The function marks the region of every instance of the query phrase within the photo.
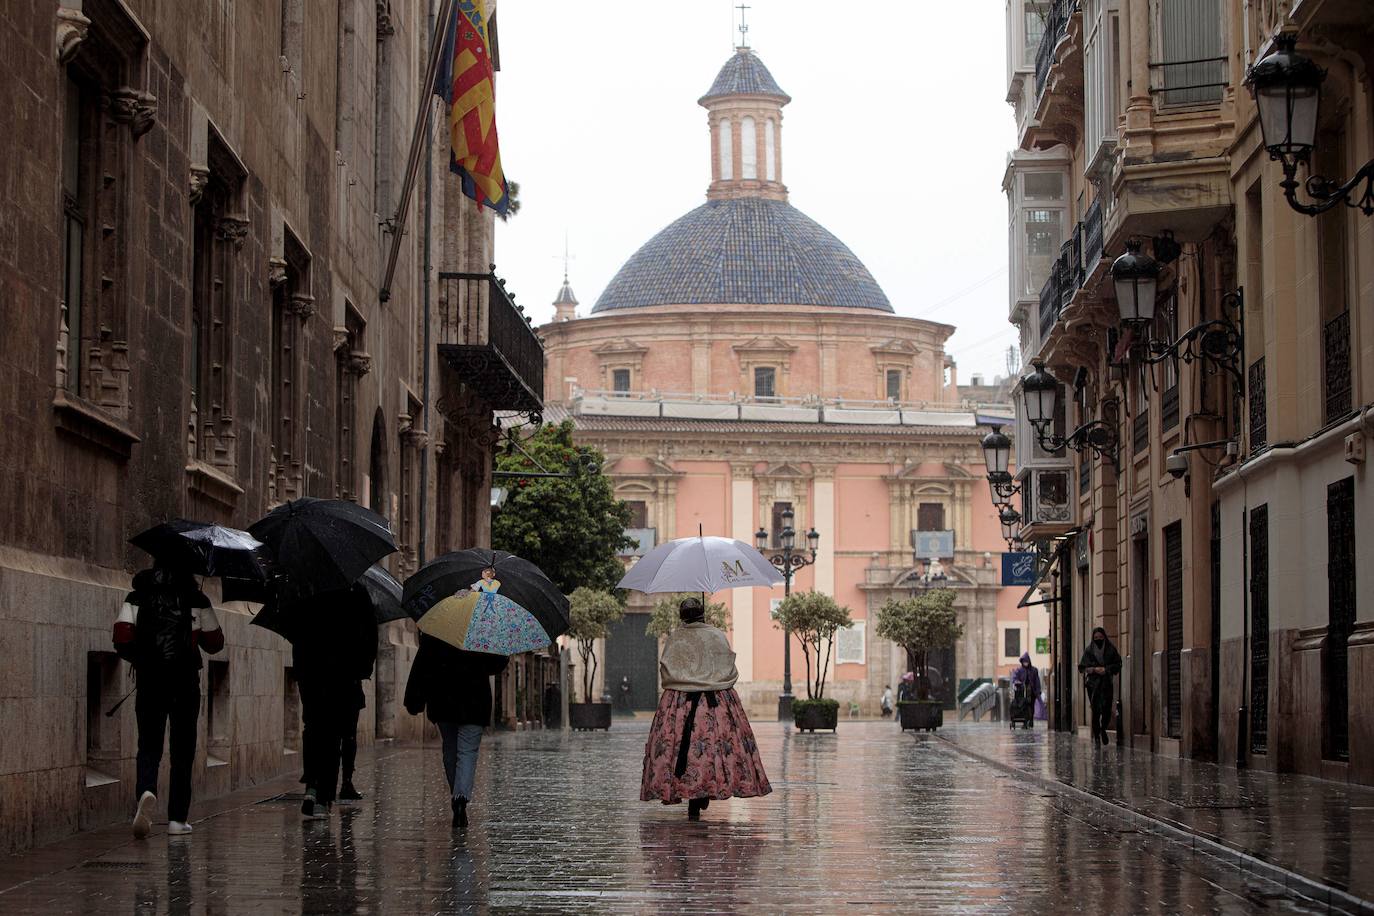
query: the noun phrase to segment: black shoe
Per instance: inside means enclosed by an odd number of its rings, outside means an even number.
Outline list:
[[[702,798],[698,800],[699,802],[699,808],[703,811],[709,808],[710,798]]]
[[[466,811],[467,803],[467,799],[463,798],[454,798],[451,803],[453,815],[452,827],[455,829],[466,829],[468,825],[468,820]]]
[[[688,807],[688,820],[698,820],[703,806],[701,799],[690,799]]]
[[[342,786],[338,796],[339,800],[344,801],[357,801],[362,799],[363,797],[356,789],[351,782],[351,780],[346,780]]]
[[[312,819],[316,816],[316,799],[313,791],[308,791],[305,795],[302,802],[300,811],[303,818]]]

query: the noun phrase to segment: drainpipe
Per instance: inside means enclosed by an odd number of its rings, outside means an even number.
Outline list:
[[[422,305],[423,315],[422,352],[422,427],[425,441],[420,456],[419,535],[417,549],[417,563],[422,566],[427,560],[428,535],[427,531],[429,490],[430,420],[431,331],[432,210],[433,170],[432,127],[426,118],[425,131],[425,179],[423,225]],[[436,42],[435,28],[436,22],[434,0],[429,3],[428,28],[431,43]],[[425,102],[432,107],[432,85],[421,88],[426,95]],[[395,231],[399,235],[403,229],[398,225]]]

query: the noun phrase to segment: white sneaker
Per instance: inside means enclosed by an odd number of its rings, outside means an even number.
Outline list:
[[[136,839],[145,839],[149,834],[152,826],[151,817],[157,802],[155,794],[146,790],[139,799],[132,825],[133,834]]]
[[[168,835],[184,835],[192,833],[193,829],[192,825],[187,822],[170,821],[168,828]]]

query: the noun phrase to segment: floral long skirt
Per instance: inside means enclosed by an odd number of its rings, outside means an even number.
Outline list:
[[[667,688],[661,697],[646,744],[641,789],[641,801],[658,800],[668,805],[695,798],[720,799],[764,796],[771,791],[746,714],[735,691],[731,689],[699,694],[694,703],[693,694]],[[692,726],[684,760],[682,753],[684,732],[690,716]]]

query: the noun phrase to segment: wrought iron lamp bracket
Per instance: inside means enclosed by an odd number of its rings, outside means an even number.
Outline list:
[[[1111,413],[1110,421],[1096,418],[1083,423],[1066,436],[1059,436],[1046,433],[1050,421],[1042,421],[1034,425],[1037,439],[1042,449],[1051,453],[1066,448],[1080,454],[1086,449],[1090,449],[1098,457],[1109,462],[1119,475],[1119,437],[1117,431],[1115,400],[1103,401],[1104,413]]]
[[[1238,385],[1244,384],[1240,365],[1244,352],[1244,341],[1242,329],[1243,289],[1238,289],[1223,296],[1221,302],[1223,317],[1203,321],[1184,332],[1173,342],[1151,339],[1144,343],[1145,354],[1141,358],[1146,364],[1156,364],[1174,358],[1188,365],[1200,360],[1209,375],[1223,370],[1231,375]]]
[[[1271,158],[1281,162],[1285,178],[1280,184],[1291,208],[1300,213],[1310,216],[1316,216],[1326,212],[1343,203],[1350,208],[1359,210],[1367,216],[1374,215],[1374,159],[1367,162],[1348,180],[1343,183],[1320,175],[1309,175],[1305,182],[1300,183],[1296,177],[1298,162],[1276,153],[1271,153]],[[1297,190],[1301,183],[1314,203],[1309,204],[1297,200]],[[1360,185],[1364,187],[1355,195]]]

